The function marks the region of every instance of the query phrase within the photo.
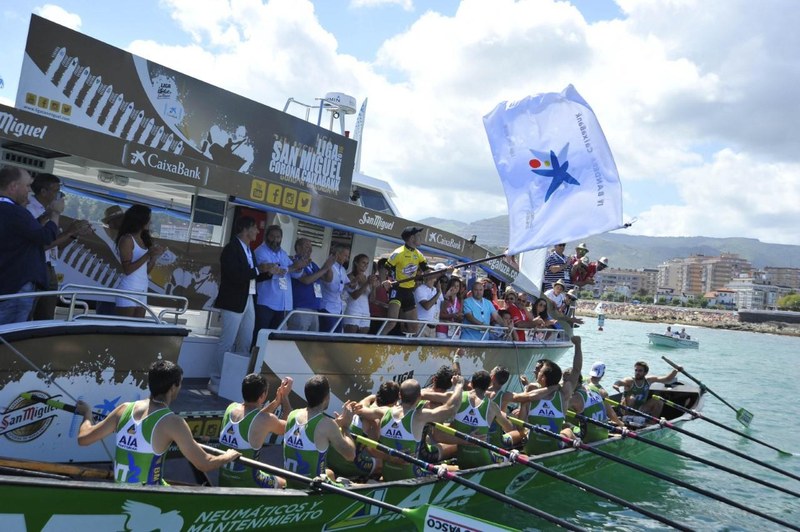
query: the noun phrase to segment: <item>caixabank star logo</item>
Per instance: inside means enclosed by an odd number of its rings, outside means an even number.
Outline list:
[[[552,149],[548,153],[532,149],[530,151],[534,157],[529,162],[533,173],[541,176],[553,178],[545,195],[544,201],[547,202],[555,191],[562,185],[580,185],[580,182],[568,173],[569,163],[568,159],[569,146],[568,142],[560,151],[557,156]]]

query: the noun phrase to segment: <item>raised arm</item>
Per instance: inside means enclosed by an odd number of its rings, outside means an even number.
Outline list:
[[[423,408],[418,414],[422,422],[426,423],[441,422],[449,421],[453,417],[457,410],[462,398],[464,380],[462,376],[456,374],[453,378],[454,387],[450,397],[444,404],[432,409]]]
[[[573,336],[571,340],[575,347],[572,365],[572,370],[568,377],[564,379],[564,380],[561,390],[564,399],[570,399],[578,384],[582,367],[582,344],[580,336]]]
[[[353,439],[350,435],[349,430],[355,411],[360,409],[357,403],[353,401],[348,401],[343,406],[343,410],[341,415],[337,415],[335,419],[331,420],[327,418],[320,422],[325,424],[324,431],[330,445],[347,460],[351,461],[355,459],[356,448]]]
[[[679,366],[679,369],[674,369],[668,374],[663,376],[654,376],[646,378],[649,383],[668,383],[675,379],[679,371],[678,370],[683,368]]]
[[[86,403],[82,401],[78,401],[76,405],[76,413],[82,415],[84,419],[81,423],[78,434],[78,444],[82,446],[87,446],[100,440],[114,433],[124,410],[128,407],[129,403],[124,403],[120,405],[108,416],[96,424],[93,424],[91,407]]]

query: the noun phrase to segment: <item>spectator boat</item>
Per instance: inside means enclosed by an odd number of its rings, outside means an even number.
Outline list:
[[[186,392],[176,408],[189,417],[197,434],[213,434],[227,401],[239,399],[241,377],[251,370],[265,373],[275,384],[281,376],[293,376],[298,386],[313,373],[327,375],[332,384],[332,407],[375,391],[383,381],[415,378],[424,382],[461,347],[463,372],[502,364],[515,373],[527,373],[540,358],[556,360],[572,346],[559,332],[543,333],[548,340],[463,342],[452,338],[441,339],[297,332],[282,328],[260,332],[254,352],[225,354],[219,398],[204,390],[219,334],[219,315],[212,307],[220,280],[219,259],[222,246],[230,240],[234,218],[247,215],[255,218],[261,230],[273,223],[283,228],[283,248],[291,254],[294,241],[301,236],[313,242],[312,260],[322,265],[334,243],[376,259],[401,244],[402,229],[411,224],[422,228],[420,248],[427,257],[454,264],[491,258],[491,252],[469,239],[398,217],[389,184],[359,173],[357,161],[365,108],[360,113],[354,141],[344,129],[344,117],[355,113],[355,99],[340,93],[329,93],[314,106],[305,106],[305,119],[287,112],[270,108],[112,47],[37,16],[32,16],[16,108],[0,105],[0,155],[3,161],[36,172],[51,172],[61,177],[67,195],[64,219],[82,217],[92,219],[95,232],[61,248],[54,269],[64,276],[61,295],[66,298],[57,320],[2,326],[0,334],[6,341],[0,348],[0,406],[3,410],[0,455],[58,461],[92,461],[108,459],[101,446],[80,449],[75,442],[75,421],[24,401],[19,394],[28,391],[45,397],[82,398],[102,411],[146,395],[145,370],[157,357],[177,361],[184,370]],[[114,251],[115,232],[102,219],[109,208],[143,202],[154,211],[153,233],[167,250],[150,274],[150,303],[164,295],[183,302],[168,315],[149,307],[145,321],[101,316],[90,312],[97,301],[113,299],[121,267]],[[497,257],[465,272],[472,279],[479,269],[511,286],[521,277],[513,261]],[[45,109],[30,103],[30,95],[39,95],[53,104]],[[220,109],[219,118],[192,109]],[[323,114],[330,114],[330,128],[320,126]],[[332,131],[335,117],[339,117],[340,132]],[[317,123],[309,122],[310,111],[318,113]]]
[[[660,333],[647,333],[649,343],[659,347],[678,348],[686,348],[699,349],[699,341]]]

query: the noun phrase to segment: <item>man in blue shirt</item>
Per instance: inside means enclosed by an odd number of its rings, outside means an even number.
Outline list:
[[[46,287],[48,282],[44,250],[57,237],[59,213],[49,209],[37,220],[25,207],[28,203],[33,179],[27,171],[16,167],[6,166],[0,168],[0,295],[34,292],[39,287]],[[18,298],[0,302],[0,325],[27,321],[34,304],[34,298]]]
[[[296,239],[295,246],[296,256],[292,259],[298,263],[306,263],[299,277],[292,277],[292,295],[294,306],[294,310],[298,310],[318,313],[322,305],[322,291],[320,279],[330,270],[335,259],[335,255],[330,254],[322,269],[310,259],[313,250],[311,241],[307,238],[301,238]],[[296,330],[317,332],[319,328],[319,322],[317,314],[292,314],[287,324],[289,329]]]
[[[472,288],[472,296],[465,299],[463,306],[464,317],[463,322],[466,325],[462,328],[461,339],[470,340],[479,340],[484,339],[484,334],[488,330],[485,328],[475,328],[466,326],[468,324],[488,326],[493,322],[503,325],[502,319],[498,314],[493,304],[488,300],[483,297],[485,288],[484,284],[485,280],[479,279],[474,284]]]

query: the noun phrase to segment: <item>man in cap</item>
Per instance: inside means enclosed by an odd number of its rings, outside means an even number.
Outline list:
[[[418,319],[423,322],[427,322],[419,336],[432,338],[436,336],[435,328],[436,324],[439,320],[439,310],[444,298],[441,280],[443,274],[433,274],[425,277],[422,283],[414,289],[414,293],[417,306],[417,311]],[[446,269],[446,265],[439,263],[435,265],[434,270],[440,272]]]
[[[542,291],[548,290],[552,288],[556,281],[561,280],[566,288],[567,281],[568,283],[569,269],[567,263],[567,258],[564,254],[566,243],[560,243],[555,245],[553,251],[547,256],[545,264]]]
[[[595,282],[594,278],[596,274],[608,267],[608,259],[605,257],[601,257],[598,261],[588,262],[584,256],[584,260],[585,268],[579,270],[578,275],[573,279],[573,283],[578,286],[581,287],[587,284],[594,284]]]
[[[394,281],[388,289],[389,293],[389,301],[387,313],[388,320],[381,334],[389,334],[398,323],[390,320],[398,318],[401,314],[403,319],[417,320],[417,307],[414,292],[418,273],[426,271],[428,266],[425,258],[417,248],[419,244],[419,233],[423,232],[422,227],[408,226],[400,234],[405,244],[394,250],[385,264],[390,276]],[[417,328],[416,324],[408,324],[408,332],[417,333]]]
[[[589,374],[589,380],[584,383],[585,388],[591,391],[598,393],[603,399],[608,398],[608,393],[600,383],[606,371],[606,365],[600,361],[596,361],[591,367]],[[606,403],[606,407],[605,409],[606,415],[610,421],[620,426],[624,426],[609,403]]]
[[[572,330],[572,326],[576,324],[580,325],[584,322],[579,318],[568,316],[569,303],[565,290],[566,286],[562,280],[558,280],[554,284],[552,288],[544,293],[544,297],[547,302],[549,316],[558,321],[558,326],[565,330],[568,336],[571,336]]]

